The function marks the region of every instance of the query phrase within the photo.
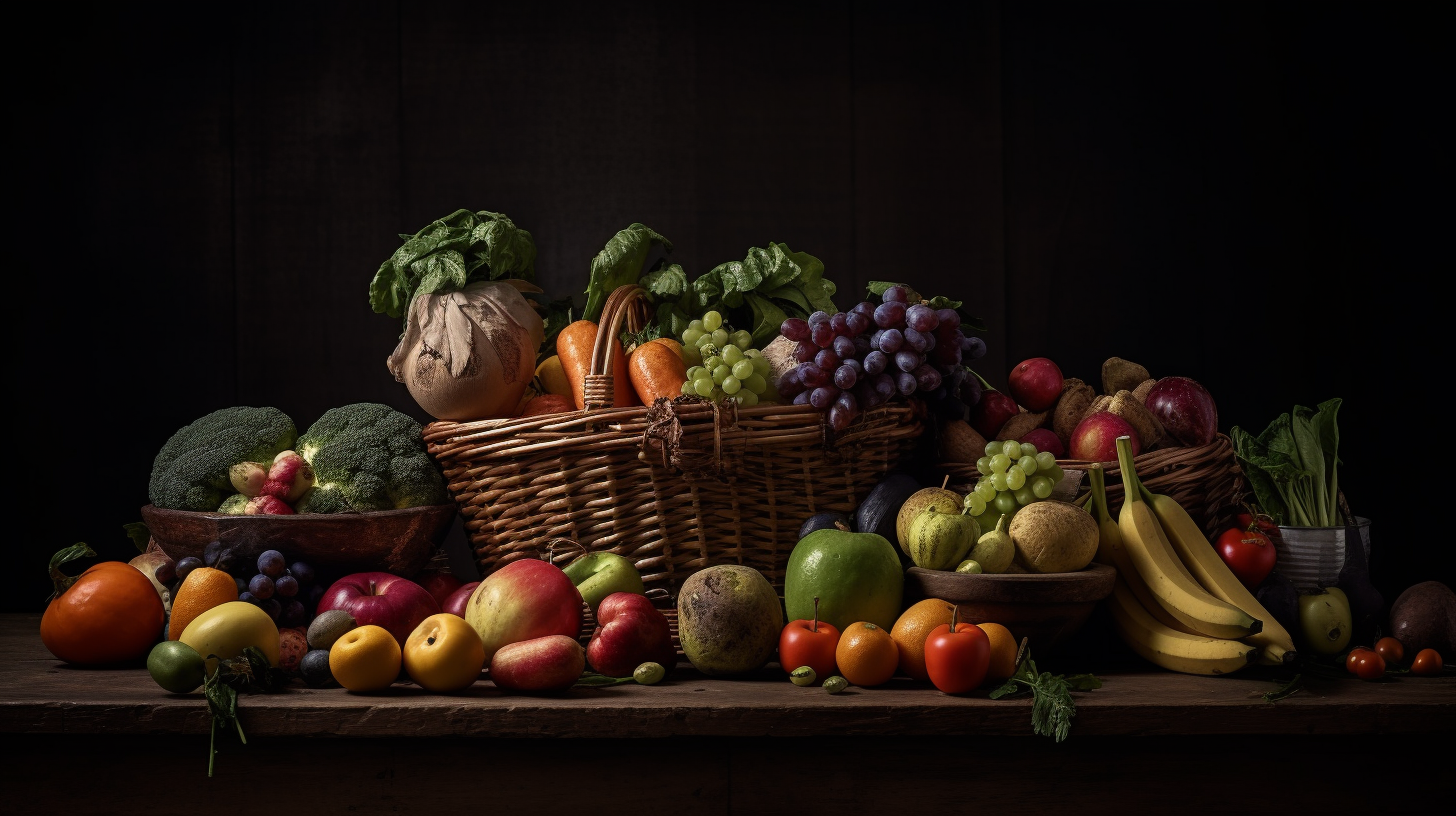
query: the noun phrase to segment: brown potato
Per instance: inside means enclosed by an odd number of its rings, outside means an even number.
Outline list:
[[[1112,395],[1121,390],[1132,390],[1144,381],[1150,378],[1150,374],[1145,367],[1118,357],[1112,357],[1103,362],[1101,374],[1102,378],[1103,395]]]
[[[1113,396],[1107,395],[1098,395],[1087,407],[1078,421],[1100,411],[1108,410]]]
[[[973,427],[963,420],[955,420],[944,424],[941,435],[941,454],[943,461],[969,464],[973,464],[984,455],[987,442]]]
[[[1164,441],[1164,430],[1160,422],[1131,391],[1124,390],[1116,393],[1111,399],[1107,409],[1126,420],[1135,430],[1144,451],[1150,450]]]
[[[1087,408],[1096,398],[1095,390],[1079,379],[1072,378],[1064,381],[1064,386],[1058,401],[1053,409],[1052,429],[1066,449],[1070,449],[1070,435],[1080,421]]]
[[[1145,380],[1132,390],[1133,396],[1141,403],[1146,404],[1146,398],[1148,393],[1152,388],[1156,384],[1157,380],[1150,378]]]
[[[1018,440],[1027,433],[1046,424],[1050,412],[1028,412],[1024,411],[1006,421],[996,436],[996,440]]]

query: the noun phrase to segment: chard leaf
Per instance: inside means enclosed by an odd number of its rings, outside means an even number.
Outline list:
[[[1304,406],[1296,405],[1291,415],[1292,431],[1303,468],[1308,475],[1307,511],[1314,523],[1319,526],[1334,526],[1326,501],[1324,457],[1316,431],[1311,422],[1314,411]]]
[[[762,348],[776,336],[787,315],[769,299],[756,293],[748,293],[747,298],[753,317],[751,332],[754,348]]]
[[[768,297],[776,300],[787,301],[799,310],[805,315],[811,313],[813,309],[802,290],[791,285],[787,285],[763,293]]]
[[[1340,462],[1338,455],[1338,447],[1339,435],[1336,416],[1342,402],[1340,398],[1334,398],[1319,404],[1312,420],[1315,432],[1324,456],[1325,465],[1326,499],[1328,504],[1331,526],[1338,526],[1338,466]]]
[[[1288,511],[1270,473],[1260,464],[1265,454],[1264,448],[1255,436],[1238,426],[1234,426],[1229,433],[1235,449],[1235,454],[1259,506],[1279,524],[1285,523],[1288,517]]]
[[[589,282],[586,291],[587,298],[581,319],[597,321],[607,298],[617,287],[638,282],[653,245],[661,245],[669,252],[673,246],[668,239],[642,224],[634,222],[611,238],[591,262]]]
[[[514,278],[533,280],[536,249],[529,231],[518,228],[505,214],[482,211],[476,214],[480,219],[469,231],[469,243],[485,261],[489,269],[489,279]]]
[[[838,310],[832,299],[832,296],[835,292],[835,287],[830,281],[821,279],[810,283],[802,279],[799,281],[801,290],[812,307],[817,310],[822,310],[832,314]]]
[[[688,286],[685,272],[679,264],[668,264],[666,259],[661,259],[654,269],[643,275],[639,282],[647,291],[658,298],[673,299],[679,298]]]
[[[458,289],[475,280],[511,277],[529,280],[534,278],[535,247],[529,232],[516,226],[503,214],[487,211],[473,212],[461,209],[428,225],[413,235],[399,234],[404,242],[377,270],[368,290],[372,310],[397,318],[407,318],[409,306],[422,287],[424,292]]]

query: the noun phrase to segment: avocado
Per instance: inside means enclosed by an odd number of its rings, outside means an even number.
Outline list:
[[[854,529],[861,533],[875,533],[890,541],[896,541],[897,517],[903,504],[921,487],[917,480],[907,474],[897,473],[888,475],[877,484],[856,509]]]
[[[819,529],[840,529],[839,524],[846,530],[853,530],[853,520],[846,513],[830,512],[813,514],[800,527],[798,538],[802,539],[809,534]]]
[[[1398,639],[1404,647],[1406,656],[1412,659],[1416,653],[1425,648],[1435,649],[1447,662],[1456,657],[1456,594],[1445,584],[1432,580],[1416,584],[1403,591],[1390,608],[1390,634]]]

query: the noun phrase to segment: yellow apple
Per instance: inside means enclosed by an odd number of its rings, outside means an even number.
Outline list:
[[[230,659],[240,656],[245,647],[254,646],[260,649],[272,666],[278,666],[280,661],[280,645],[278,629],[267,613],[254,604],[243,601],[232,601],[220,604],[204,611],[187,624],[178,639],[195,650],[206,659],[206,670],[209,675],[215,670],[219,659]]]
[[[485,650],[479,634],[463,617],[449,613],[439,613],[428,617],[417,626],[406,640],[403,649],[403,664],[406,672],[415,683],[432,692],[454,692],[469,687],[477,680],[485,664]]]
[[[393,634],[381,626],[370,624],[351,629],[335,641],[329,652],[329,668],[335,679],[345,689],[355,692],[381,691],[388,688],[398,676],[401,665],[401,650]]]

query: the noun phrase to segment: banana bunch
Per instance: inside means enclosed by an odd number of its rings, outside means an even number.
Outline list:
[[[1090,468],[1092,510],[1100,531],[1097,561],[1114,566],[1119,575],[1108,602],[1118,635],[1137,653],[1160,667],[1186,673],[1208,675],[1228,674],[1254,662],[1275,665],[1292,661],[1296,653],[1291,636],[1238,580],[1216,552],[1188,513],[1171,497],[1150,493],[1137,478],[1128,438],[1116,440],[1126,499],[1115,522],[1108,511],[1103,473],[1097,465]]]

